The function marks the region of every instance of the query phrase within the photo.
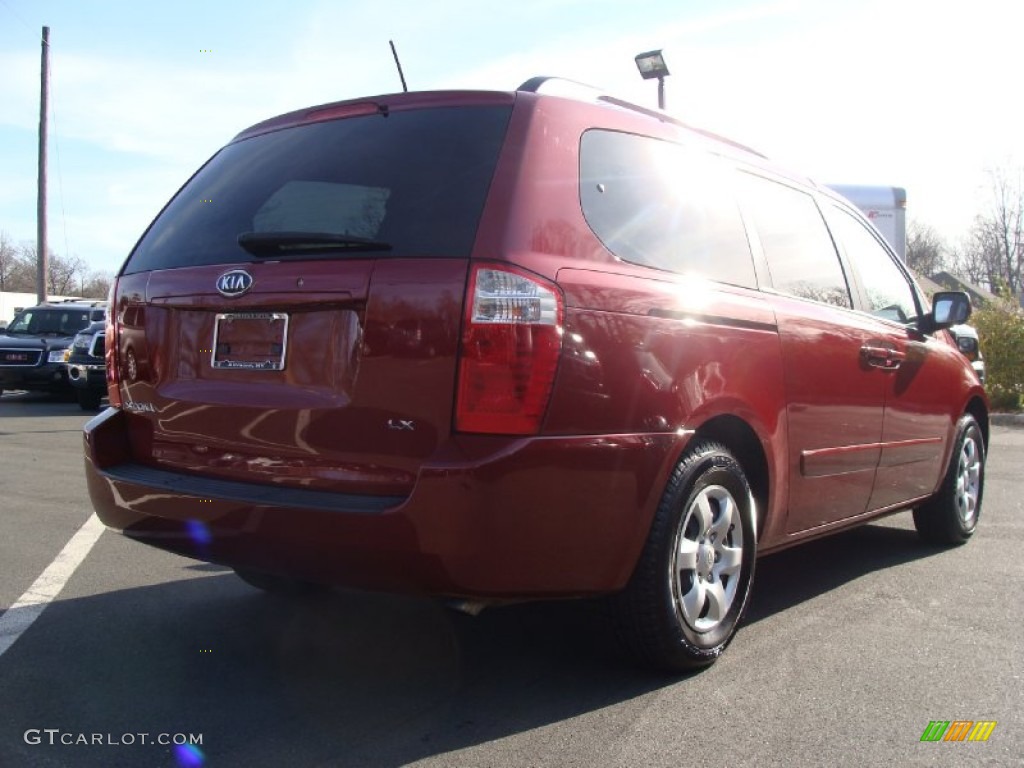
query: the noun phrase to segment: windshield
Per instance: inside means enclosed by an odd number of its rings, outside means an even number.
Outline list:
[[[245,139],[224,148],[186,184],[142,238],[125,267],[125,273],[189,266],[252,261],[254,249],[263,257],[293,250],[336,258],[358,256],[468,257],[511,113],[511,106],[461,106],[396,111],[303,125]]]
[[[89,312],[85,310],[54,308],[33,308],[19,313],[6,329],[6,333],[18,333],[40,335],[52,334],[66,336],[72,336],[90,324]]]

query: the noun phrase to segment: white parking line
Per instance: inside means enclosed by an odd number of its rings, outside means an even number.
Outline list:
[[[43,612],[48,605],[58,596],[70,578],[102,534],[104,527],[94,513],[75,534],[51,563],[22,596],[5,612],[0,617],[0,657],[6,652]]]

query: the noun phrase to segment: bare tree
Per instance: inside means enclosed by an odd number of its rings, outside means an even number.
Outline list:
[[[0,231],[0,291],[12,290],[11,285],[14,271],[18,262],[18,251],[10,241],[9,237],[5,231]]]
[[[1021,168],[999,168],[988,172],[990,183],[990,199],[987,209],[977,215],[971,229],[956,254],[955,265],[957,270],[973,282],[986,283],[995,293],[1004,290],[1017,297],[1024,288],[1024,272],[1024,175]]]
[[[59,295],[74,295],[81,282],[81,276],[85,275],[88,269],[86,262],[80,256],[60,256],[51,252],[48,262],[48,282],[53,293]]]
[[[78,294],[84,298],[95,299],[106,299],[108,295],[113,279],[110,274],[101,272],[91,272],[86,276],[82,276],[78,292]]]
[[[6,232],[0,231],[0,290],[16,292],[35,292],[34,260],[28,260],[25,256],[22,249],[13,244]]]
[[[80,256],[61,256],[50,250],[48,259],[47,292],[54,295],[71,295],[75,293],[77,287],[81,282],[81,276],[88,273],[88,265]],[[36,260],[36,249],[34,245],[23,244],[20,249],[21,260],[31,266],[34,275]]]
[[[918,274],[930,276],[945,268],[949,250],[944,240],[932,226],[914,221],[908,226],[906,249],[906,264]]]

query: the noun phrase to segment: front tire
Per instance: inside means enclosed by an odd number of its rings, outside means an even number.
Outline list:
[[[644,662],[662,669],[680,671],[708,666],[716,660],[731,640],[745,608],[751,590],[756,552],[755,510],[752,494],[741,465],[724,445],[703,440],[688,449],[674,471],[656,513],[647,542],[628,587],[611,601],[619,636],[630,652]]]
[[[920,536],[929,543],[941,545],[959,545],[965,543],[975,532],[980,514],[984,487],[985,444],[980,427],[972,415],[966,413],[957,424],[956,438],[947,473],[939,490],[933,497],[913,511],[914,524]]]

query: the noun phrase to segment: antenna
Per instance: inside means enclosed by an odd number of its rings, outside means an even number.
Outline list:
[[[408,92],[408,90],[401,65],[398,56],[396,48],[392,40],[389,40],[389,44],[396,64],[404,92]]]

